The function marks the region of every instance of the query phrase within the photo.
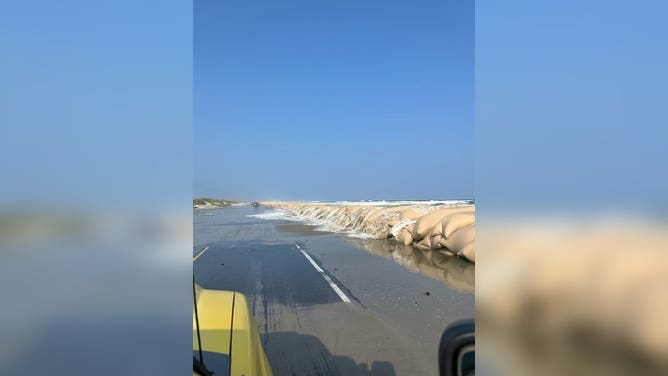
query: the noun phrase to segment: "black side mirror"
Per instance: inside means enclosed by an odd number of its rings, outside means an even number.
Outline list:
[[[441,338],[439,349],[439,368],[441,376],[474,376],[475,372],[475,324],[473,319],[468,319],[455,322],[446,328]]]

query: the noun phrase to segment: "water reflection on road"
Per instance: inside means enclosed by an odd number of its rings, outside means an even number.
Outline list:
[[[393,260],[407,269],[414,272],[418,272],[431,278],[444,282],[449,288],[460,291],[473,292],[475,285],[475,265],[467,261],[453,255],[445,254],[436,250],[421,250],[414,247],[388,241],[384,239],[366,239],[348,238],[348,242],[372,254]]]

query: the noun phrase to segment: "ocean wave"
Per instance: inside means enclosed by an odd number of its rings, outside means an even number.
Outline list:
[[[295,216],[288,212],[284,210],[278,209],[274,210],[257,214],[246,215],[246,217],[267,220],[296,220]]]
[[[475,202],[469,199],[459,199],[457,200],[371,200],[349,201],[308,201],[307,204],[328,205],[362,206],[374,205],[372,206],[385,206],[383,207],[391,206],[414,205],[440,206],[447,205],[472,204]]]

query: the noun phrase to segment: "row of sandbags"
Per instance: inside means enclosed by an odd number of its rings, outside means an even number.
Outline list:
[[[461,256],[475,263],[475,207],[471,205],[450,206],[408,205],[383,207],[370,205],[351,205],[321,204],[290,202],[269,202],[264,205],[285,210],[299,218],[326,224],[330,227],[340,230],[367,234],[376,238],[390,238],[407,245],[411,244],[422,249],[439,250]]]
[[[475,262],[475,211],[473,206],[468,207],[450,208],[441,208],[418,217],[412,226],[406,226],[400,234],[401,240],[405,244],[413,244],[419,248],[437,250],[441,249],[466,258],[472,262]]]

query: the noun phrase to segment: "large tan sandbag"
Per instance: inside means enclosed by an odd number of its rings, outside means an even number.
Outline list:
[[[454,232],[447,238],[445,240],[439,241],[441,244],[456,254],[461,250],[469,243],[475,239],[475,228],[474,224],[472,224],[461,228]]]
[[[379,218],[383,216],[383,213],[385,213],[387,208],[381,208],[375,208],[371,209],[365,214],[364,218],[364,222],[368,223],[372,223],[376,221],[378,217]]]
[[[426,237],[424,238],[415,244],[419,249],[426,250],[431,250],[431,239],[430,237]]]
[[[419,218],[425,214],[424,211],[416,209],[417,208],[409,208],[401,213],[399,220],[401,221],[406,220],[415,220]]]
[[[475,240],[473,240],[462,248],[459,252],[458,255],[465,257],[465,258],[474,263],[475,263]]]
[[[443,237],[447,238],[456,231],[461,228],[475,223],[475,212],[471,211],[465,211],[457,213],[444,217],[441,221],[440,226],[435,226],[432,236],[437,233]]]
[[[396,215],[398,216],[395,216],[389,220],[388,219],[387,226],[387,227],[391,228],[395,226],[396,224],[400,222],[400,215]]]
[[[404,205],[399,206],[392,206],[384,208],[377,210],[370,215],[366,220],[372,222],[383,216],[391,216],[399,218],[400,214],[410,206]]]
[[[433,250],[437,250],[443,248],[442,244],[439,242],[445,239],[441,239],[441,234],[431,234],[424,239],[428,238],[430,239],[431,249]],[[440,228],[440,225],[435,226]]]
[[[453,256],[456,254],[449,249],[442,245],[442,248],[441,248],[437,251],[440,252],[444,255],[449,256]]]
[[[360,229],[363,231],[375,234],[380,238],[387,237],[392,226],[388,222],[398,217],[404,209],[397,210],[396,206],[388,208],[382,208],[369,211],[364,218],[363,222],[360,225]]]
[[[440,224],[441,220],[445,217],[453,215],[457,213],[466,211],[470,212],[472,210],[466,207],[448,208],[450,207],[439,209],[426,214],[420,217],[414,225],[412,233],[414,239],[421,239],[430,235],[435,227]]]
[[[427,251],[425,250],[430,250],[432,249],[428,246],[418,242],[419,243],[414,243],[414,246],[421,250]]]
[[[393,216],[393,217],[388,223],[389,226],[392,227],[398,223],[405,220],[415,220],[425,214],[423,210],[407,205],[405,206],[398,207],[398,214]]]
[[[430,239],[431,249],[434,250],[438,250],[444,247],[438,241],[440,237],[435,237],[427,236],[429,237],[425,237],[425,239]]]
[[[399,233],[397,237],[396,236],[397,241],[402,243],[405,245],[409,245],[411,244],[413,240],[411,235],[407,228],[403,228]],[[410,227],[412,226],[407,226]]]
[[[441,218],[440,222],[434,226],[430,235],[431,239],[432,249],[441,249],[445,240],[451,233],[460,228],[471,224],[475,222],[475,215],[473,211],[469,209],[468,211],[463,211],[454,213]],[[446,235],[444,235],[444,230]]]
[[[415,240],[420,240],[426,237],[432,230],[436,223],[439,223],[440,219],[450,213],[450,210],[447,208],[442,208],[434,211],[423,215],[419,217],[413,226],[411,232]]]

